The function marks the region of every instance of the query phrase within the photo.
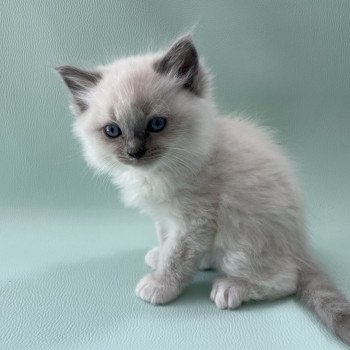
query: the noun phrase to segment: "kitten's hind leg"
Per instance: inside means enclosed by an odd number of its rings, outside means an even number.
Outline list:
[[[296,290],[296,280],[291,280],[286,283],[281,284],[276,281],[272,281],[256,284],[250,282],[242,278],[234,277],[221,277],[214,281],[212,290],[210,296],[211,300],[215,303],[218,308],[223,309],[234,309],[239,307],[244,302],[251,300],[260,300],[273,299],[293,294]]]

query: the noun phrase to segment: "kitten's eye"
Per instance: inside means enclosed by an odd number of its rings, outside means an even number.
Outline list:
[[[119,137],[122,133],[121,129],[115,124],[109,124],[105,126],[104,129],[105,134],[110,138],[115,138]]]
[[[162,117],[158,116],[154,117],[149,121],[149,122],[147,127],[149,131],[154,132],[159,132],[163,130],[166,124],[166,119]]]

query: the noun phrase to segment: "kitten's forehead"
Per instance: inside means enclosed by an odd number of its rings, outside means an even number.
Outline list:
[[[109,108],[114,112],[121,113],[127,113],[132,111],[137,114],[142,113],[146,115],[152,113],[155,107],[164,109],[168,108],[165,102],[167,96],[171,93],[171,84],[154,70],[153,64],[156,58],[153,54],[152,56],[148,56],[132,57],[117,61],[111,65],[104,68],[103,73],[104,78],[101,84],[100,92],[108,99],[105,102],[109,104]]]

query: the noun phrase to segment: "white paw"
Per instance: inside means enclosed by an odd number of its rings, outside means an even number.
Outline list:
[[[154,304],[164,304],[169,302],[176,298],[180,293],[180,289],[169,285],[154,277],[153,274],[148,274],[139,281],[136,288],[135,292],[137,296],[147,302]]]
[[[211,299],[216,305],[219,309],[234,309],[239,307],[245,298],[247,291],[246,286],[243,284],[234,280],[227,278],[219,278],[214,282],[210,296]]]
[[[160,249],[159,247],[155,247],[150,250],[149,250],[145,256],[145,261],[146,265],[152,268],[152,269],[156,269],[158,262],[159,253]]]

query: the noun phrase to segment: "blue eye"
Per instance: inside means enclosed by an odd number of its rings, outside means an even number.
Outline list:
[[[104,131],[107,136],[111,138],[115,138],[119,137],[122,133],[120,128],[115,124],[109,124],[104,127]]]
[[[163,130],[166,124],[166,119],[162,117],[158,116],[156,116],[151,119],[148,124],[148,130],[152,132],[159,132]]]

